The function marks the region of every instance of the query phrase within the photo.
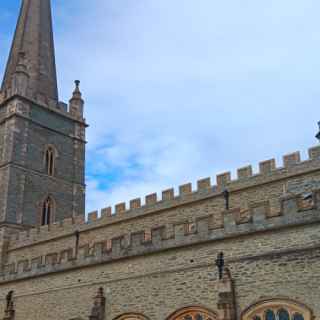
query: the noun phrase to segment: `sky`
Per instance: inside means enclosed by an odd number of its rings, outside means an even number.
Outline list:
[[[80,79],[85,105],[85,115],[88,123],[86,156],[87,212],[157,192],[189,182],[195,183],[200,178],[211,177],[214,184],[216,174],[231,170],[234,179],[237,168],[252,164],[256,173],[259,161],[276,158],[278,166],[282,166],[282,155],[300,150],[303,159],[307,158],[307,148],[316,145],[317,122],[320,118],[320,18],[320,0],[271,0],[267,1],[245,0],[94,0],[52,0],[60,100],[68,101],[71,95],[74,79]],[[20,4],[20,0],[0,0],[0,77],[2,77]]]

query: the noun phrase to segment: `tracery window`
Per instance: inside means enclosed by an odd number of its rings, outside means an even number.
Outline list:
[[[217,319],[217,315],[215,313],[201,307],[188,307],[183,309],[176,312],[169,317],[168,320],[215,320]]]
[[[249,308],[244,312],[242,316],[242,320],[312,320],[312,314],[310,310],[305,306],[295,301],[278,299],[272,299],[270,300],[261,302],[254,305]]]
[[[53,176],[54,175],[55,161],[55,151],[52,147],[48,147],[46,150],[45,155],[45,168],[46,172],[49,176]]]
[[[53,216],[53,200],[49,197],[44,200],[42,207],[41,224],[42,226],[47,225],[48,225],[51,223]]]

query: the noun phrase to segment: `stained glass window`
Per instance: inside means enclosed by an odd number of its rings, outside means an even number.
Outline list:
[[[296,301],[283,299],[270,299],[268,300],[264,300],[259,303],[255,303],[252,307],[246,309],[245,314],[244,312],[240,320],[309,320],[313,319],[312,311],[306,306]]]
[[[173,314],[168,320],[216,320],[217,318],[216,314],[209,311],[200,307],[188,307],[180,310]]]
[[[273,310],[267,310],[265,314],[265,320],[276,320],[275,314]]]
[[[299,313],[295,313],[293,317],[293,320],[304,320],[304,319],[303,315]]]
[[[278,312],[278,320],[290,320],[290,317],[288,311],[284,309],[280,309]]]

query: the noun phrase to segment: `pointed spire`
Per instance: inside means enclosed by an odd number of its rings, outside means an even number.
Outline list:
[[[29,75],[28,96],[33,99],[36,99],[47,102],[53,101],[58,102],[58,95],[56,73],[54,47],[52,25],[51,9],[50,0],[22,0],[21,10],[14,37],[1,89],[3,96],[7,98],[14,93],[12,87],[14,75],[20,67],[19,62],[21,59],[20,53],[24,52],[24,58],[25,72]]]

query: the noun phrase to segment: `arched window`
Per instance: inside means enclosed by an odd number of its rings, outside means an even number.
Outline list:
[[[174,313],[170,316],[169,316],[167,320],[214,320],[218,319],[218,318],[217,314],[202,307],[195,306],[193,307],[187,307],[180,310]]]
[[[53,148],[52,147],[48,147],[46,150],[45,155],[45,168],[46,172],[49,176],[53,176],[54,175],[55,165],[55,152]]]
[[[280,299],[272,299],[264,301],[255,304],[244,311],[242,315],[241,320],[312,320],[312,314],[311,310],[304,305],[292,300]]]
[[[48,225],[52,222],[53,216],[53,202],[51,198],[49,197],[44,200],[42,207],[41,224],[42,226],[47,225]]]

